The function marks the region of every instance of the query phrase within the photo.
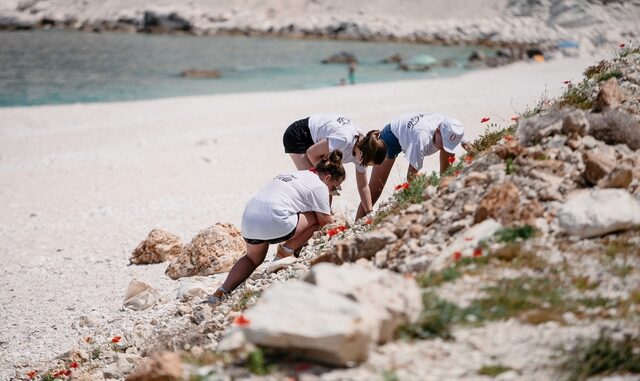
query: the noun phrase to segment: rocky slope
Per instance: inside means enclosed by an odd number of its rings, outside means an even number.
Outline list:
[[[96,31],[107,30],[136,32],[216,34],[221,33],[282,35],[292,37],[319,37],[367,40],[399,40],[444,43],[475,43],[496,44],[557,42],[562,39],[577,40],[585,51],[611,41],[617,43],[632,39],[640,34],[640,0],[620,1],[500,0],[483,1],[461,0],[442,0],[423,2],[404,0],[390,2],[382,0],[362,2],[358,1],[316,0],[300,1],[277,0],[204,1],[198,0],[182,3],[163,1],[146,2],[141,0],[127,1],[120,0],[98,1],[58,0],[6,0],[0,6],[0,29],[20,29],[62,27]]]
[[[220,380],[243,379],[358,380],[425,380],[482,379],[517,380],[564,379],[638,379],[640,357],[640,129],[640,48],[622,47],[615,58],[586,69],[582,83],[567,83],[566,93],[557,100],[542,100],[536,107],[515,118],[512,127],[488,124],[487,132],[475,142],[476,152],[458,159],[444,176],[420,176],[409,184],[400,184],[394,197],[381,207],[373,218],[350,226],[337,226],[316,235],[299,257],[264,264],[232,297],[214,308],[199,303],[220,277],[192,277],[182,281],[177,296],[170,291],[149,292],[155,307],[140,310],[134,320],[122,319],[119,332],[109,331],[87,316],[72,322],[79,336],[78,345],[48,364],[25,364],[16,370],[16,378],[99,380],[107,379]]]

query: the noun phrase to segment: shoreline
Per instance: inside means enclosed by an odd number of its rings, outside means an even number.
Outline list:
[[[294,169],[290,159],[282,152],[281,133],[294,118],[318,112],[339,111],[351,116],[363,130],[381,128],[390,119],[404,112],[419,110],[438,112],[461,119],[471,140],[487,128],[479,119],[490,116],[491,123],[508,124],[513,113],[522,112],[546,91],[551,98],[561,94],[564,80],[577,80],[586,66],[596,63],[597,57],[551,61],[543,64],[523,63],[470,73],[455,78],[366,84],[353,87],[171,98],[161,100],[7,108],[0,109],[0,153],[0,197],[3,207],[0,219],[0,257],[4,263],[0,295],[5,302],[0,308],[2,351],[8,354],[0,360],[0,378],[13,375],[13,367],[45,362],[75,345],[86,334],[80,323],[85,315],[106,335],[118,335],[142,321],[167,312],[175,303],[176,282],[163,275],[166,264],[146,266],[127,266],[130,253],[153,227],[177,233],[186,244],[198,231],[221,221],[238,225],[246,200],[275,174]],[[125,291],[132,278],[144,281],[162,290],[170,303],[143,313],[120,310]],[[352,216],[357,198],[352,169],[349,165],[343,193],[333,210]],[[400,154],[381,200],[393,193],[393,185],[402,182],[406,169],[406,160]],[[428,157],[422,172],[429,172],[437,167],[436,157]],[[213,288],[217,278],[212,276],[205,281]]]

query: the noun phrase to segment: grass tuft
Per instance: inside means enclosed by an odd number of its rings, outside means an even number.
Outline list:
[[[496,365],[487,365],[482,367],[478,370],[478,374],[491,377],[495,377],[499,375],[512,369],[512,368],[498,364]]]
[[[527,240],[535,236],[536,231],[535,228],[527,224],[524,225],[504,228],[499,229],[495,234],[496,240],[499,242],[510,243],[514,242],[518,240]]]

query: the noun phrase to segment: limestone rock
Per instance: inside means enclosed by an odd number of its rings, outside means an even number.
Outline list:
[[[625,190],[617,189],[595,189],[580,191],[570,197],[558,212],[558,218],[561,227],[565,232],[585,238],[595,237],[617,231],[624,230],[640,226],[640,202]]]
[[[614,158],[610,157],[602,152],[596,151],[589,151],[584,153],[583,158],[585,165],[584,178],[591,184],[597,184],[599,180],[603,178],[613,170],[616,164]]]
[[[458,252],[464,257],[470,257],[473,255],[473,251],[479,246],[481,241],[488,241],[503,225],[494,219],[489,218],[474,226],[455,238],[455,240],[440,254],[435,257],[431,265],[430,269],[436,271],[441,269],[448,264],[448,262],[454,253]]]
[[[164,352],[143,361],[137,366],[134,372],[126,377],[126,381],[178,381],[183,380],[183,370],[181,358],[178,353]]]
[[[576,134],[580,136],[584,136],[589,130],[589,121],[586,116],[584,110],[574,110],[565,116],[563,120],[562,129],[563,133],[568,134],[566,135]]]
[[[351,240],[343,240],[335,243],[333,250],[323,256],[322,260],[318,259],[313,263],[326,262],[331,262],[337,264],[348,262],[354,262],[361,258],[371,258],[388,244],[397,240],[397,236],[392,232],[386,229],[378,229],[366,233]]]
[[[160,263],[174,258],[182,252],[182,243],[180,237],[171,233],[158,229],[153,229],[148,235],[146,239],[141,242],[134,250],[130,259],[130,263],[135,264],[143,264]]]
[[[480,202],[474,218],[474,223],[478,223],[490,218],[496,219],[506,224],[512,222],[518,218],[520,199],[518,189],[514,183],[508,181],[503,183],[492,186],[486,193]]]
[[[599,188],[627,188],[631,183],[633,179],[633,172],[630,167],[626,166],[627,167],[616,167],[604,177],[599,180],[597,184]]]
[[[519,121],[516,133],[517,139],[519,143],[525,146],[535,145],[535,143],[539,142],[545,137],[557,134],[562,131],[564,116],[570,112],[569,110],[554,110],[556,109]]]
[[[168,267],[165,272],[170,278],[175,279],[182,277],[198,275],[205,276],[229,271],[233,264],[246,252],[246,246],[239,230],[231,224],[223,224],[219,223],[215,225],[199,232],[192,240],[189,244],[184,247],[183,251]]]
[[[421,297],[421,292],[415,281],[389,271],[376,269],[354,264],[345,264],[341,266],[326,263],[313,267],[305,280],[319,287],[344,296],[354,300],[365,307],[369,312],[380,324],[377,334],[372,337],[375,342],[384,343],[392,339],[397,327],[403,324],[416,321],[422,308]]]
[[[599,112],[614,108],[618,106],[623,102],[625,98],[623,93],[618,84],[617,78],[613,77],[606,81],[598,93],[595,100],[594,109],[595,111]]]
[[[141,310],[153,307],[160,302],[161,297],[160,292],[148,284],[134,279],[130,283],[128,287],[123,305],[126,308],[134,310]]]
[[[250,322],[244,329],[247,341],[259,345],[293,350],[298,355],[337,365],[345,365],[351,362],[361,362],[367,359],[372,330],[376,328],[375,322],[367,314],[367,310],[356,302],[346,297],[295,279],[284,284],[277,284],[266,290],[256,305],[247,310],[245,316]]]
[[[183,302],[188,301],[196,297],[201,298],[205,298],[209,294],[204,285],[198,282],[184,281],[180,283],[176,296],[177,299]]]

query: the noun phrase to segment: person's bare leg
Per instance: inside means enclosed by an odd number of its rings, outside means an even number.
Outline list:
[[[371,179],[370,177],[369,185],[371,196],[372,205],[375,205],[381,194],[387,181],[394,164],[395,158],[392,159],[386,158],[380,165],[372,167]],[[357,220],[365,215],[365,211],[361,203],[357,211],[356,218]]]
[[[269,246],[267,243],[257,244],[247,244],[247,253],[243,256],[234,264],[222,286],[225,291],[230,293],[249,277],[264,260],[266,256]]]
[[[313,234],[319,227],[315,212],[306,212],[300,214],[297,227],[293,237],[292,237],[283,244],[289,249],[295,250],[301,247],[310,239]]]
[[[306,154],[289,153],[290,156],[294,163],[294,164],[298,170],[305,170],[309,169],[313,167],[312,163],[309,160]]]

